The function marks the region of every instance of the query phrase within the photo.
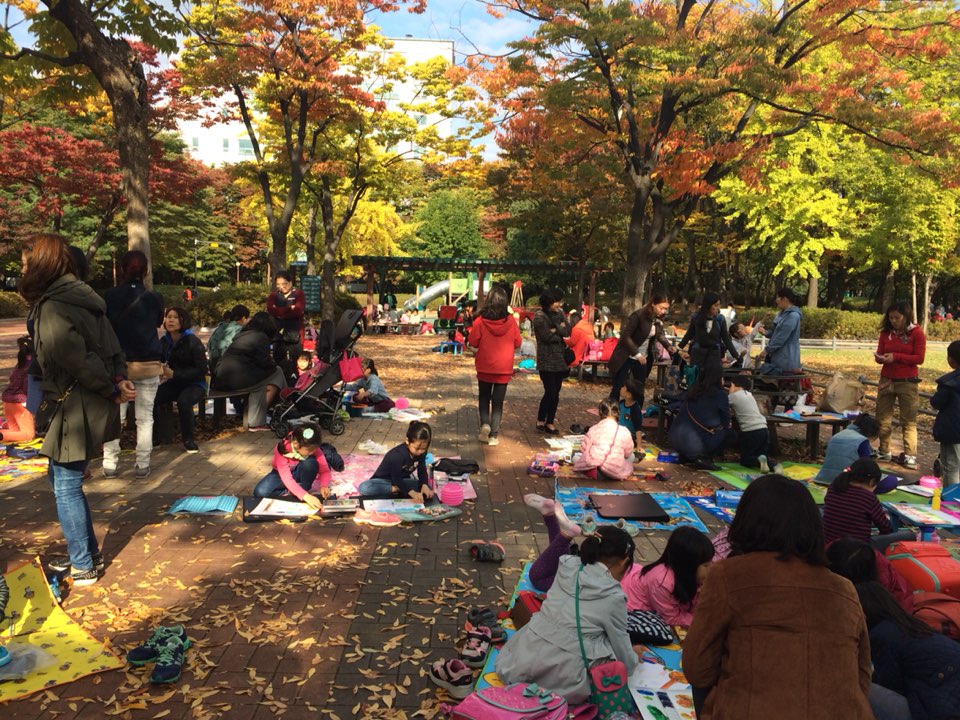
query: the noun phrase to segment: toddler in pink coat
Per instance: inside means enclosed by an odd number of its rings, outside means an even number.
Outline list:
[[[604,399],[599,404],[600,421],[589,429],[582,443],[580,456],[574,463],[574,470],[582,473],[593,479],[604,479],[625,480],[633,474],[634,441],[628,428],[620,425],[618,420],[619,408],[612,400]]]

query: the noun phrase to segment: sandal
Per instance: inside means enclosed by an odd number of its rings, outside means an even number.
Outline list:
[[[467,633],[466,640],[460,652],[460,660],[469,667],[474,668],[481,668],[484,666],[492,644],[491,632],[488,627],[481,626],[475,630]]]
[[[467,621],[464,628],[466,632],[470,632],[484,628],[489,629],[491,634],[491,640],[494,645],[499,645],[506,641],[507,637],[506,631],[503,627],[496,623],[490,624],[482,623],[478,625],[474,625],[468,621]]]
[[[481,541],[471,546],[470,551],[472,558],[479,562],[490,562],[501,563],[505,558],[505,552],[504,548],[500,543]]]
[[[584,515],[579,524],[580,524],[582,535],[589,536],[596,534],[598,526],[594,517],[591,513]]]

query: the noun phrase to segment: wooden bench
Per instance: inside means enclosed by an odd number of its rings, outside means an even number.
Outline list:
[[[805,425],[807,447],[813,461],[818,461],[821,454],[820,427],[831,427],[834,435],[844,429],[852,422],[852,418],[816,415],[800,420],[777,414],[772,414],[767,416],[769,436],[769,447],[771,455],[779,456],[780,452],[777,431],[778,425]]]
[[[226,414],[226,402],[228,398],[241,398],[248,402],[249,394],[255,389],[259,390],[261,388],[250,388],[233,391],[219,391],[208,388],[208,392],[203,401],[199,404],[198,413],[198,421],[204,424],[206,416],[206,400],[213,400],[214,407],[213,414],[213,429],[217,430],[221,427]],[[244,412],[242,418],[242,425],[244,430],[248,430],[248,424],[246,418],[246,413]]]
[[[608,366],[608,361],[604,360],[583,360],[577,368],[577,374],[578,380],[582,381],[586,373],[593,381],[597,381],[601,377],[610,377]],[[600,369],[607,371],[604,376],[600,376]]]

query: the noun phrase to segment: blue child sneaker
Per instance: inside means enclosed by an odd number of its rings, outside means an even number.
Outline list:
[[[157,628],[151,637],[145,643],[130,651],[126,657],[129,664],[138,667],[158,660],[161,648],[171,638],[178,638],[186,650],[190,645],[190,641],[182,624],[166,627],[162,626]]]
[[[169,636],[160,647],[155,666],[150,678],[150,683],[163,684],[176,682],[180,677],[184,661],[186,646],[179,636]]]

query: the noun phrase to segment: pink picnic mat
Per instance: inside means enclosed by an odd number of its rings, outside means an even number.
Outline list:
[[[332,491],[338,495],[356,495],[360,483],[373,477],[382,460],[383,455],[355,454],[348,454],[343,457],[345,467],[343,471],[333,473]],[[469,478],[464,485],[464,500],[477,500],[477,493]],[[446,480],[445,473],[438,473],[436,481],[438,492]]]

